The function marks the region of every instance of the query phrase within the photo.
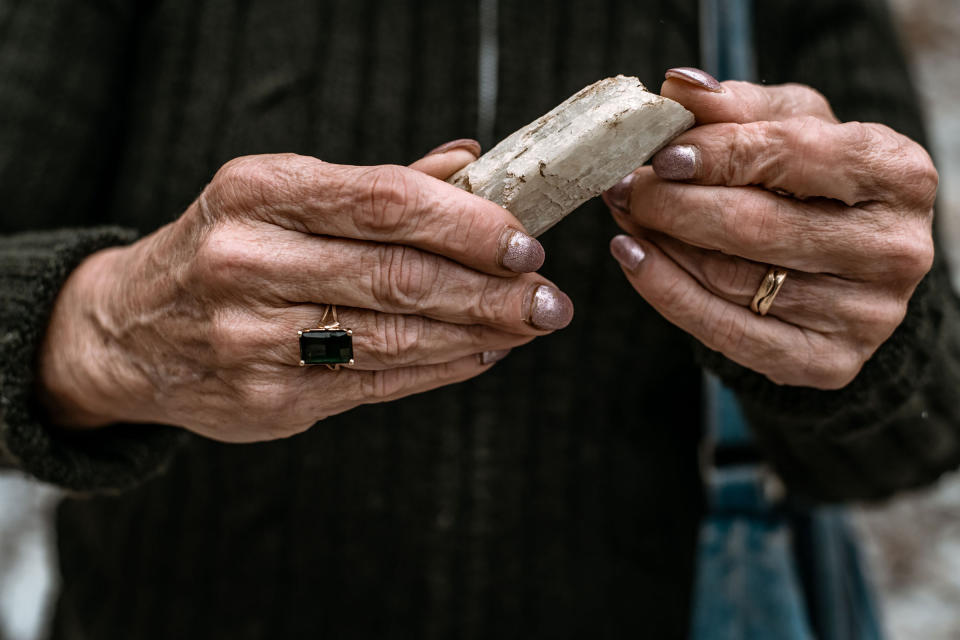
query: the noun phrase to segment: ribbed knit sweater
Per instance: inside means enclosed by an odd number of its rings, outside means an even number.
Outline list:
[[[179,216],[223,162],[242,154],[291,151],[345,164],[407,163],[444,140],[476,134],[478,29],[476,3],[445,0],[144,0],[12,0],[0,3],[0,446],[7,463],[73,491],[57,514],[63,587],[54,630],[55,638],[483,638],[684,637],[687,624],[695,539],[703,503],[697,453],[701,422],[699,357],[738,391],[764,451],[793,491],[818,499],[877,498],[931,481],[960,462],[960,313],[940,262],[915,294],[907,319],[849,387],[834,393],[778,386],[703,349],[655,313],[632,290],[605,248],[616,228],[602,205],[591,202],[542,238],[548,257],[542,272],[572,296],[578,312],[572,326],[517,350],[479,379],[386,405],[360,407],[288,440],[252,445],[220,444],[162,425],[116,425],[93,433],[69,434],[47,425],[34,399],[34,363],[54,299],[67,274],[86,256],[103,247],[128,242]],[[656,88],[666,67],[698,64],[697,0],[644,1],[500,0],[500,72],[495,137],[502,137],[598,78],[625,72]],[[878,0],[757,1],[758,76],[766,82],[801,81],[823,90],[841,118],[882,121],[922,141],[918,107],[888,19]]]

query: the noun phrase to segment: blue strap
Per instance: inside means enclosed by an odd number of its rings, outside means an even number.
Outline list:
[[[711,464],[706,473],[708,513],[700,533],[691,635],[694,640],[758,640],[762,639],[803,640],[814,638],[813,627],[821,640],[879,640],[883,637],[874,600],[857,548],[854,534],[841,508],[819,509],[801,514],[787,513],[783,505],[768,495],[769,473],[760,463],[718,467]],[[752,32],[752,0],[701,0],[701,48],[704,68],[719,79],[752,79],[756,78]],[[749,448],[752,438],[737,397],[710,373],[704,372],[706,438],[711,448]],[[807,590],[803,586],[796,557],[802,558]]]

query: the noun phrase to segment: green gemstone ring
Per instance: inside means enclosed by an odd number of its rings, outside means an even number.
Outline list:
[[[353,333],[351,329],[341,328],[335,305],[327,305],[320,321],[318,329],[305,329],[298,331],[300,351],[300,366],[313,365],[324,365],[333,370],[337,370],[341,364],[354,365],[352,338]],[[332,315],[332,322],[327,322],[328,315]]]

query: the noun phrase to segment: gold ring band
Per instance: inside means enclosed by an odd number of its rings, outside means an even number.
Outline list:
[[[787,276],[788,271],[780,267],[771,266],[766,273],[750,305],[751,310],[761,316],[765,316],[771,307]]]

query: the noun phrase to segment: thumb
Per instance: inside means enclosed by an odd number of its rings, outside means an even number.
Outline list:
[[[474,139],[458,139],[441,145],[410,165],[411,168],[441,180],[446,180],[463,167],[477,159],[481,152],[481,145]]]

